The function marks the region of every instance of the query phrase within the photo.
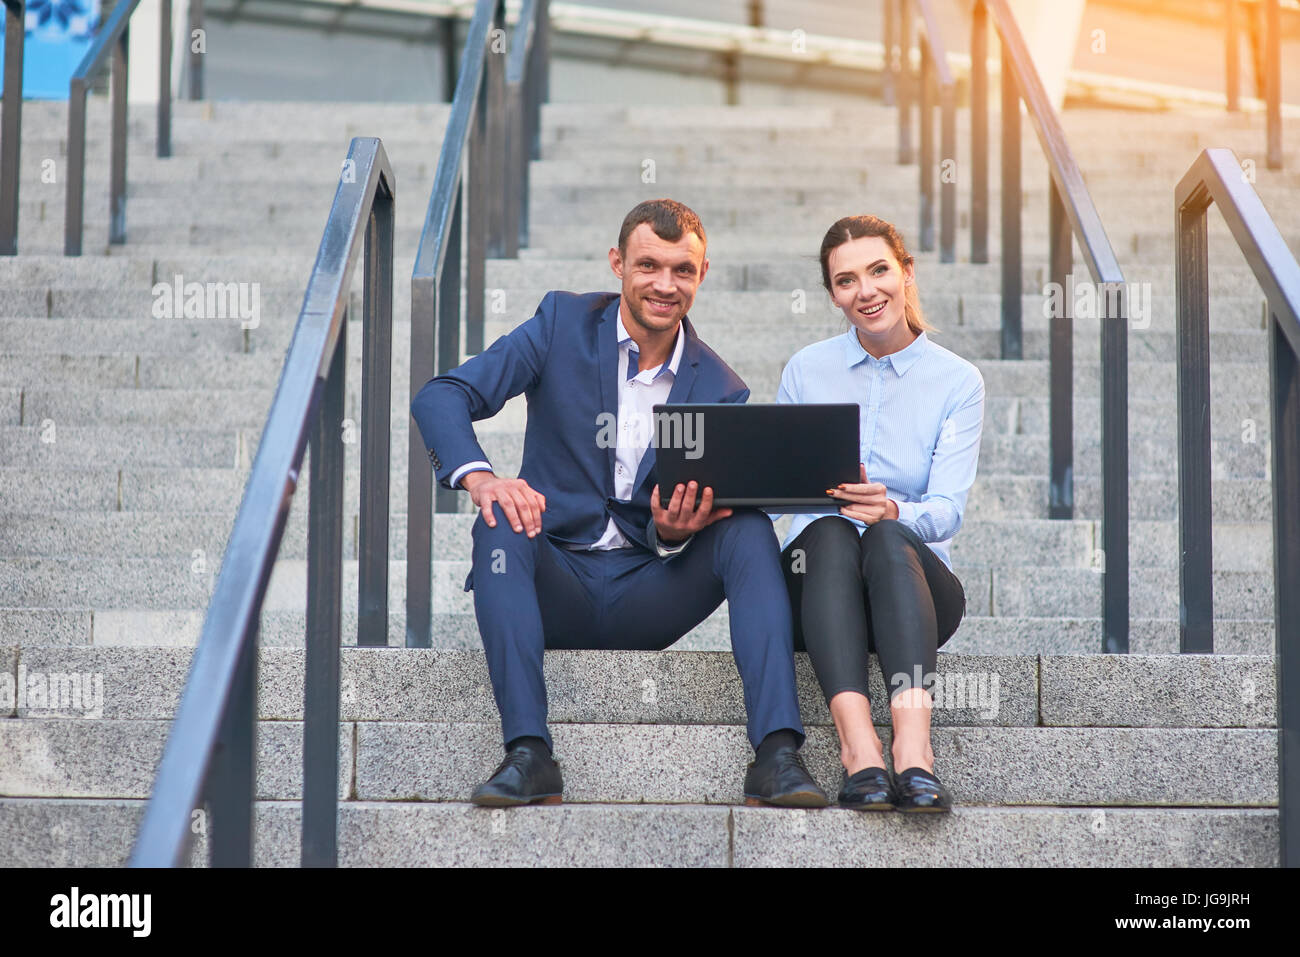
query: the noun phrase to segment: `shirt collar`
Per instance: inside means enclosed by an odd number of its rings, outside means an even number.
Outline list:
[[[660,366],[653,378],[657,379],[666,372],[671,373],[675,378],[684,350],[685,337],[682,332],[681,324],[679,324],[673,352],[668,362]],[[616,326],[617,339],[620,350],[635,348],[635,343],[622,322],[621,310],[617,313]]]
[[[845,342],[847,363],[850,368],[865,360],[869,360],[874,363],[889,363],[899,377],[906,373],[924,353],[928,343],[928,339],[925,332],[921,332],[913,342],[903,349],[877,360],[864,349],[856,333],[856,327],[851,327],[846,334]]]

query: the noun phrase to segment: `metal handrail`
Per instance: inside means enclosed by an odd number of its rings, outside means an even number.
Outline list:
[[[430,379],[460,363],[461,269],[464,264],[466,352],[481,352],[484,344],[484,278],[487,258],[514,255],[526,240],[528,191],[526,157],[539,155],[540,106],[547,90],[549,0],[526,3],[514,30],[512,57],[517,57],[516,106],[508,108],[504,50],[497,46],[504,38],[505,13],[503,0],[478,0],[469,28],[452,105],[411,279],[411,400]],[[434,492],[429,456],[418,429],[411,425],[408,449],[407,647],[431,646],[432,608],[431,583]],[[455,492],[437,488],[436,512],[454,512],[458,506]]]
[[[1281,140],[1281,29],[1280,0],[1252,0],[1256,10],[1262,7],[1265,22],[1255,63],[1257,92],[1261,92],[1265,102],[1267,137],[1267,166],[1271,169],[1281,169],[1283,164]],[[1225,61],[1227,111],[1240,110],[1239,88],[1240,78],[1239,0],[1225,0]],[[1252,29],[1252,41],[1257,30]],[[1263,76],[1258,75],[1262,66]]]
[[[17,254],[17,236],[20,180],[19,173],[20,161],[25,15],[25,0],[5,0],[5,55],[3,109],[3,121],[0,127],[0,255],[12,256]]]
[[[364,296],[359,554],[362,571],[358,642],[372,645],[387,634],[388,503],[393,241],[395,179],[380,139],[354,138],[350,146],[261,439],[131,859],[132,866],[178,866],[186,860],[193,811],[206,800],[211,818],[206,827],[212,866],[249,866],[252,860],[258,640],[261,610],[309,440],[311,447],[308,535],[302,830],[302,866],[333,866],[337,861],[338,740],[344,474],[343,419],[348,304],[354,267],[363,260]],[[365,577],[369,556],[382,558],[383,578]]]
[[[1265,295],[1269,314],[1274,570],[1274,610],[1278,721],[1280,864],[1300,867],[1300,731],[1300,281],[1300,267],[1256,192],[1243,178],[1241,164],[1231,149],[1215,148],[1202,151],[1175,189],[1177,300],[1179,460],[1180,650],[1186,653],[1213,653],[1211,448],[1210,442],[1208,206],[1215,203]]]
[[[1102,513],[1103,529],[1103,652],[1128,652],[1129,641],[1127,325],[1123,275],[1094,204],[1010,8],[1004,0],[975,0],[971,33],[972,145],[972,262],[988,262],[988,129],[987,28],[990,15],[1001,40],[1002,204],[1002,359],[1022,359],[1020,101],[1024,100],[1050,172],[1049,201],[1050,281],[1063,290],[1073,266],[1072,239],[1078,244],[1095,284],[1102,309],[1101,336]],[[1050,447],[1049,516],[1054,519],[1073,518],[1073,316],[1069,297],[1059,296],[1063,314],[1050,319]]]
[[[68,159],[64,254],[70,256],[81,255],[84,218],[84,198],[87,94],[94,76],[112,55],[111,79],[112,125],[109,217],[109,243],[122,245],[125,241],[129,20],[141,0],[120,0],[98,33],[70,80],[68,115]],[[171,59],[172,51],[171,0],[160,0],[160,52],[156,155],[160,158],[171,156]]]

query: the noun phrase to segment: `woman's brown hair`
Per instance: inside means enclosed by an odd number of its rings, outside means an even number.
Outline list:
[[[829,293],[833,293],[829,269],[829,256],[834,249],[848,241],[868,237],[879,237],[885,240],[894,257],[903,268],[914,265],[914,258],[907,251],[900,233],[892,223],[871,215],[846,216],[834,223],[826,233],[820,247],[820,261],[824,286]],[[909,329],[915,334],[934,329],[925,320],[919,301],[916,280],[906,285],[904,294],[905,318]]]

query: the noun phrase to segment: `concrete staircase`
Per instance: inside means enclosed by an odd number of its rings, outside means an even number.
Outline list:
[[[1025,361],[1004,363],[998,356],[997,179],[991,196],[993,265],[945,264],[916,248],[916,168],[895,165],[893,109],[546,107],[544,158],[533,165],[532,245],[518,260],[488,263],[488,342],[530,316],[545,290],[616,288],[604,259],[623,215],[638,199],[668,194],[695,207],[709,232],[710,271],[691,314],[702,336],[747,380],[755,401],[772,401],[782,365],[797,348],[845,329],[821,293],[816,253],[822,232],[841,214],[869,211],[899,223],[917,258],[922,303],[941,343],[978,364],[988,389],[980,472],[953,558],[969,598],[969,615],[940,658],[940,673],[965,699],[935,712],[936,767],[960,806],[943,820],[738,807],[747,749],[739,683],[729,656],[726,605],[667,653],[548,653],[553,729],[569,804],[487,812],[465,802],[500,757],[499,730],[464,577],[469,553],[470,507],[434,522],[435,650],[407,651],[403,645],[409,276],[447,110],[435,106],[177,103],[172,160],[152,159],[152,116],[132,111],[128,245],[106,249],[106,173],[89,178],[86,257],[62,259],[63,107],[26,104],[21,257],[0,263],[0,680],[39,689],[64,674],[102,680],[102,709],[0,702],[0,865],[120,865],[127,858],[279,373],[349,136],[381,135],[397,173],[390,649],[344,648],[340,759],[341,864],[843,865],[907,861],[971,865],[1276,865],[1278,832],[1266,345],[1259,290],[1222,224],[1211,214],[1216,656],[1178,656],[1172,188],[1200,147],[1226,145],[1257,161],[1258,188],[1293,249],[1300,249],[1300,152],[1288,154],[1288,173],[1266,171],[1258,118],[1070,112],[1063,119],[1129,281],[1147,284],[1151,311],[1130,330],[1133,656],[1101,656],[1097,320],[1076,319],[1076,519],[1047,521],[1046,172],[1031,132],[1025,133]],[[307,482],[302,481],[265,607],[260,678],[258,864],[298,863]],[[176,275],[187,281],[258,284],[258,318],[154,318]],[[809,766],[828,789],[839,779],[835,733],[807,661],[798,657]],[[517,399],[479,431],[498,469],[512,474],[520,458],[525,405]],[[357,444],[349,445],[344,642],[355,645]],[[359,419],[360,322],[349,324],[349,417]],[[106,110],[96,104],[88,155],[107,154]],[[968,259],[968,187],[961,173],[959,259]],[[888,716],[876,674],[877,724],[888,741]],[[39,158],[55,158],[57,184],[41,182]],[[206,835],[198,834],[193,861],[205,862]]]

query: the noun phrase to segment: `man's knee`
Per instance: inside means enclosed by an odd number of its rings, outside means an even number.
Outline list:
[[[496,562],[499,566],[507,556],[522,556],[535,554],[541,535],[531,538],[524,532],[515,532],[498,503],[492,505],[496,526],[489,526],[480,513],[473,524],[471,531],[473,556],[476,566],[485,561]]]
[[[743,547],[748,549],[772,547],[779,552],[779,545],[771,519],[764,513],[755,509],[738,509],[730,516],[717,523],[718,532],[722,541],[728,545]]]

